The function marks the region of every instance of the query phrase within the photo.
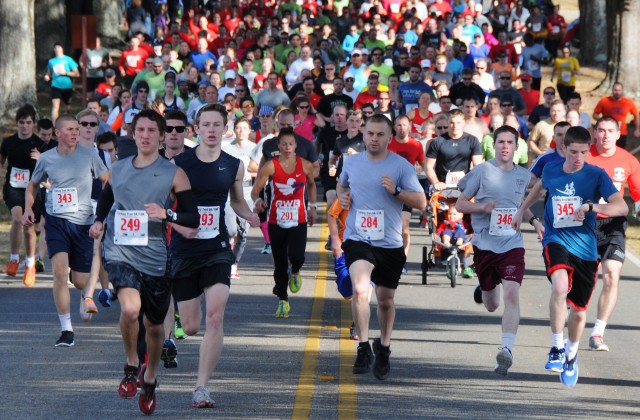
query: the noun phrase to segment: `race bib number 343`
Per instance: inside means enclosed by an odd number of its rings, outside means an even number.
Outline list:
[[[114,219],[114,244],[128,246],[144,246],[148,245],[148,214],[143,210],[117,210]]]
[[[52,210],[54,214],[60,214],[78,212],[78,194],[76,188],[56,188],[51,191],[52,197]]]

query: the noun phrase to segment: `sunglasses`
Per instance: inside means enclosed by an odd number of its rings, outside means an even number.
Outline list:
[[[500,77],[500,80],[511,80],[511,77]]]
[[[352,82],[356,79],[352,78],[348,78],[344,80],[347,81],[352,81]]]
[[[260,117],[263,118],[268,118],[272,117],[272,114],[261,114]]]
[[[506,103],[504,104],[500,104],[501,107],[512,107],[513,105],[514,104]]]
[[[486,67],[476,67],[477,70],[486,70]]]
[[[246,105],[242,105],[242,108],[246,109],[250,109],[254,107],[254,105],[252,104],[244,104]]]
[[[182,133],[185,132],[186,128],[185,126],[166,126],[166,130],[169,134],[170,133],[174,131],[178,133]]]
[[[146,89],[138,89],[137,92],[140,93],[146,93],[149,91]]]
[[[440,130],[444,130],[448,129],[448,126],[436,126],[436,129]]]
[[[352,57],[359,57],[362,55],[355,53],[357,54],[352,54]]]
[[[91,127],[96,127],[100,124],[97,122],[80,122],[79,124],[84,127],[90,126]]]
[[[298,108],[303,109],[309,109],[310,106],[308,105],[305,106],[299,105]]]
[[[555,92],[544,92],[544,95],[555,95]]]

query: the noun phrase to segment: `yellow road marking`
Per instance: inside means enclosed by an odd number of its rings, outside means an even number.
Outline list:
[[[292,414],[292,419],[306,419],[310,417],[311,407],[315,385],[316,372],[323,316],[325,294],[326,290],[328,259],[327,251],[324,248],[324,244],[320,240],[319,251],[319,258],[316,282],[309,326],[304,352]],[[324,222],[321,229],[320,238],[326,238],[328,235],[328,224]]]
[[[358,410],[357,403],[357,391],[355,377],[352,371],[352,366],[355,353],[354,348],[355,342],[349,337],[349,328],[352,322],[351,301],[343,300],[341,303],[341,329],[339,349],[339,373],[338,396],[338,419],[343,420],[356,419]]]

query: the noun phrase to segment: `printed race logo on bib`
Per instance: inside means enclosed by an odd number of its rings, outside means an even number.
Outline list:
[[[553,228],[560,228],[582,226],[583,222],[574,220],[574,213],[578,210],[581,205],[581,198],[578,196],[554,196],[552,199],[552,203],[554,214]]]
[[[561,74],[561,80],[566,83],[570,82],[572,78],[572,72],[570,71],[562,71]]]
[[[16,188],[27,188],[30,177],[30,171],[27,169],[22,169],[13,167],[10,174],[10,180],[9,182],[11,187]]]
[[[369,240],[382,240],[384,237],[384,210],[358,210],[356,214],[356,233],[360,236]]]
[[[298,225],[298,217],[299,211],[298,207],[286,207],[276,207],[276,215],[277,225],[282,228],[290,228],[294,227]]]
[[[217,237],[219,234],[220,206],[212,206],[208,207],[204,206],[198,206],[198,211],[200,215],[200,222],[199,231],[195,238],[198,239],[211,239]]]
[[[52,190],[52,210],[54,214],[60,214],[76,212],[78,211],[78,194],[76,188],[57,188]]]
[[[513,216],[517,210],[516,208],[494,208],[491,214],[489,233],[490,235],[499,236],[512,236],[516,233],[511,224],[513,221]]]
[[[116,210],[114,221],[114,244],[128,246],[144,246],[148,245],[148,214],[143,210]]]

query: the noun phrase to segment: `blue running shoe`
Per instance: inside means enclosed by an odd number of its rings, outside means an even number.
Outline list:
[[[563,384],[564,385],[569,388],[573,388],[577,383],[579,376],[579,372],[577,359],[577,355],[570,361],[565,361],[563,366],[563,370],[560,374],[560,379]]]
[[[102,289],[99,293],[98,295],[98,299],[100,303],[101,303],[103,307],[111,307],[112,301],[111,294],[110,290],[106,289]]]
[[[548,357],[548,360],[545,366],[545,370],[559,373],[563,372],[563,368],[565,357],[565,349],[559,349],[556,347],[551,347]]]

